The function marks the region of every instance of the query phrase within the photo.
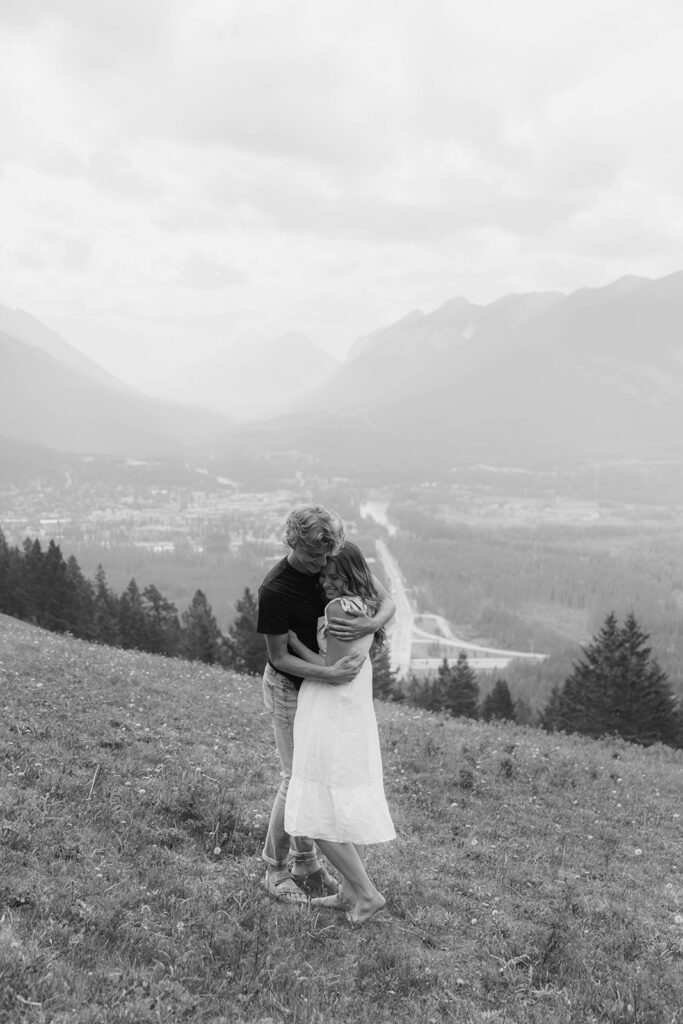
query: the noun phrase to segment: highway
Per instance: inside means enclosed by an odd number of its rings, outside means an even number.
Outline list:
[[[541,654],[510,649],[498,649],[477,644],[453,637],[449,627],[447,635],[430,633],[414,625],[413,630],[413,640],[429,641],[447,647],[455,647],[485,655],[505,657],[508,661],[513,658],[521,658],[543,660],[545,656]],[[441,622],[446,622],[439,616],[424,615],[423,617],[435,618]]]
[[[531,652],[487,647],[454,637],[449,623],[442,617],[432,613],[420,613],[418,617],[413,611],[406,590],[405,583],[398,564],[384,541],[379,538],[376,542],[376,552],[389,581],[389,588],[396,607],[396,614],[388,629],[391,655],[391,667],[399,679],[408,675],[411,670],[436,671],[443,660],[443,656],[412,658],[412,646],[414,641],[428,642],[452,649],[454,656],[462,650],[467,653],[469,666],[475,670],[485,670],[504,669],[512,659],[525,659],[544,660],[545,655]],[[415,622],[416,617],[421,620],[432,619],[439,633],[432,633],[417,626]]]
[[[389,580],[391,596],[396,606],[396,614],[389,627],[391,659],[391,668],[396,673],[398,678],[410,674],[413,628],[413,612],[406,591],[400,568],[383,540],[379,539],[376,542],[376,552]]]

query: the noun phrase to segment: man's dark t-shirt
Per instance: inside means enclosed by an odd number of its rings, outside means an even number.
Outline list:
[[[257,632],[268,635],[284,635],[291,629],[308,648],[317,652],[317,621],[324,613],[326,599],[319,581],[319,576],[302,573],[293,568],[285,557],[268,572],[258,591],[258,605]],[[298,689],[302,681],[301,677],[284,673]]]

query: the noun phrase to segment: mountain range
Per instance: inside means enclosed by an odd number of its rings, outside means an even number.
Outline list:
[[[275,442],[349,464],[358,458],[375,465],[444,467],[481,461],[504,465],[536,465],[588,459],[647,459],[680,455],[683,451],[683,272],[656,280],[628,276],[602,288],[579,290],[567,296],[557,292],[510,295],[484,306],[456,298],[428,315],[415,310],[397,323],[360,340],[325,391],[313,394],[296,414],[242,431],[242,446],[269,447]]]
[[[683,271],[657,280],[628,276],[601,288],[508,295],[484,306],[457,297],[427,315],[417,310],[355,342],[344,363],[336,363],[309,339],[290,335],[254,350],[221,354],[194,370],[184,396],[193,406],[152,399],[121,384],[33,319],[0,306],[0,434],[68,451],[166,454],[195,449],[230,457],[295,450],[345,468],[384,464],[413,472],[426,465],[448,466],[481,461],[507,466],[591,459],[642,459],[678,456],[683,452]],[[250,399],[259,384],[264,396],[287,396],[290,408],[274,398]],[[252,422],[242,422],[251,410]]]

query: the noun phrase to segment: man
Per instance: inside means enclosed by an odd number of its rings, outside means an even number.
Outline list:
[[[299,687],[304,679],[314,680],[321,685],[338,685],[352,681],[361,667],[362,657],[356,653],[343,657],[331,666],[314,665],[296,656],[288,647],[288,633],[292,630],[306,646],[317,652],[317,621],[324,612],[326,600],[319,583],[319,575],[328,558],[340,550],[344,542],[344,527],[338,515],[319,505],[299,505],[291,511],[286,522],[284,538],[290,549],[289,553],[269,571],[259,589],[257,631],[265,635],[268,657],[263,679],[264,701],[273,723],[276,744],[282,767],[282,780],[274,801],[262,856],[267,865],[264,885],[271,896],[295,902],[306,901],[309,897],[334,894],[339,885],[319,863],[315,844],[310,838],[289,837],[284,827],[284,811],[292,767],[293,745],[293,727]],[[375,616],[358,615],[352,623],[332,618],[328,627],[337,637],[349,641],[375,632],[389,621],[396,609],[391,598],[385,593]]]

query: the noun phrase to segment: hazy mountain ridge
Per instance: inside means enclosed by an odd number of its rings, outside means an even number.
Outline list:
[[[507,295],[485,306],[456,297],[429,314],[417,311],[359,340],[341,365],[304,335],[286,335],[266,345],[225,350],[188,377],[183,397],[203,402],[205,411],[122,391],[75,369],[58,344],[51,354],[6,333],[1,335],[0,434],[69,451],[98,451],[128,454],[175,454],[195,445],[223,457],[260,457],[279,450],[327,460],[331,469],[391,465],[413,474],[429,462],[442,467],[482,461],[505,466],[590,458],[669,457],[683,452],[683,271],[658,280],[629,276],[601,288],[582,288],[568,295],[552,292]],[[248,421],[239,426],[205,407],[213,403]]]
[[[60,359],[35,346],[27,344],[5,333],[0,333],[0,436],[67,452],[100,453],[130,455],[177,454],[199,444],[204,444],[219,431],[222,421],[217,415],[172,405],[98,381],[93,376],[75,370]]]
[[[13,310],[0,303],[0,332],[10,336],[19,341],[43,351],[71,369],[103,384],[133,394],[136,390],[110,373],[64,339],[62,335],[48,328],[30,314],[20,309]]]
[[[282,442],[302,443],[308,435],[315,450],[332,458],[356,446],[359,452],[405,464],[436,458],[444,464],[483,460],[508,464],[596,457],[650,457],[676,453],[683,447],[683,272],[658,280],[626,278],[599,289],[582,289],[566,297],[555,293],[508,296],[483,308],[457,300],[428,317],[413,315],[369,338],[354,359],[343,366],[332,388],[276,429]]]

